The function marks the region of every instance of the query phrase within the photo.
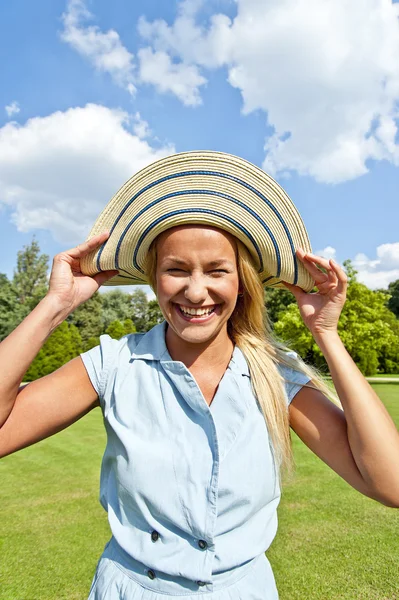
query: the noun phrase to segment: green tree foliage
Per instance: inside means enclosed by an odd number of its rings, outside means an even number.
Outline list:
[[[119,339],[125,335],[136,332],[135,325],[131,319],[126,319],[123,323],[119,321],[114,321],[108,326],[106,330],[106,334],[107,334],[114,339]]]
[[[371,290],[356,280],[356,272],[350,261],[345,261],[344,265],[348,278],[347,300],[343,308],[338,326],[338,332],[346,348],[364,375],[373,375],[378,372],[385,373],[399,373],[399,323],[395,316],[386,306],[386,294]],[[275,325],[275,333],[308,361],[322,370],[327,371],[327,364],[320,350],[314,341],[311,334],[304,324],[300,315],[297,303],[289,306],[284,313],[280,313],[280,319]]]
[[[146,294],[141,288],[136,288],[131,297],[132,311],[130,315],[136,327],[137,332],[145,332],[148,330],[147,327],[148,318],[147,316],[148,302]]]
[[[48,339],[34,360],[24,377],[24,381],[31,381],[44,376],[54,371],[73,358],[80,354],[82,350],[82,341],[77,327],[64,321],[57,328]]]
[[[23,308],[19,302],[15,290],[5,274],[0,274],[0,341],[6,337],[19,323],[23,318],[24,315]]]
[[[147,317],[146,330],[148,331],[158,324],[164,320],[164,317],[162,313],[157,300],[153,298],[153,300],[148,301],[147,313]]]
[[[102,318],[102,299],[100,294],[97,291],[91,298],[81,305],[67,318],[67,322],[75,325],[78,329],[82,339],[83,349],[85,351],[93,347],[93,338],[96,342],[94,346],[99,343],[99,337],[103,332],[104,330]]]
[[[111,291],[101,294],[102,308],[101,314],[103,331],[105,331],[113,321],[120,321],[122,322],[126,319],[132,318],[132,310],[131,295],[124,292],[119,289],[116,289]]]
[[[388,301],[387,306],[399,319],[399,279],[395,281],[388,284],[388,291],[391,296]]]
[[[275,288],[267,287],[264,294],[265,300],[265,304],[270,321],[273,323],[278,322],[280,313],[285,312],[288,306],[296,303],[295,297],[293,295],[289,290],[280,288]]]
[[[341,315],[339,331],[342,341],[361,371],[366,375],[373,375],[377,372],[384,372],[399,373],[399,322],[386,305],[386,294],[370,290],[364,285],[358,282],[354,282],[349,286],[347,296],[348,300]]]
[[[40,254],[40,248],[34,237],[30,245],[24,246],[23,250],[19,251],[17,257],[17,267],[15,271],[12,284],[19,302],[25,309],[24,311],[26,315],[35,307],[46,294],[48,287],[47,283],[48,267],[48,256],[44,254]]]
[[[37,242],[34,238],[30,245],[24,247],[17,255],[17,266],[14,272],[13,280],[10,282],[5,274],[0,274],[0,341],[6,337],[33,309],[45,295],[47,290],[48,256],[44,254],[40,254],[40,249]]]

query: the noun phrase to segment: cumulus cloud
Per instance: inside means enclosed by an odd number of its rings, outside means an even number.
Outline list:
[[[312,252],[317,255],[327,259],[327,260],[331,259],[336,260],[336,249],[330,246],[328,246],[323,249]]]
[[[69,0],[66,11],[62,17],[64,28],[60,35],[62,40],[67,43],[90,62],[97,70],[109,73],[116,83],[127,90],[130,94],[134,94],[136,89],[134,83],[134,57],[121,42],[119,35],[115,30],[111,29],[104,34],[98,26],[85,24],[93,18],[82,0]]]
[[[8,116],[9,117],[10,117],[15,114],[18,114],[20,111],[19,103],[15,101],[14,101],[10,104],[5,106],[5,110]]]
[[[162,51],[153,51],[150,47],[139,50],[138,55],[140,63],[140,80],[142,83],[153,84],[159,93],[172,92],[184,105],[191,106],[195,106],[201,103],[199,91],[199,87],[206,82],[205,78],[200,75],[197,67],[181,63],[174,64],[169,55]]]
[[[351,179],[366,173],[368,161],[385,159],[399,166],[398,124],[399,78],[399,4],[381,0],[329,0],[322,2],[315,0],[236,0],[237,14],[233,20],[222,14],[213,14],[206,23],[197,24],[197,12],[201,6],[200,0],[186,0],[181,4],[176,20],[169,26],[163,19],[150,22],[142,18],[138,24],[141,37],[153,48],[153,53],[146,49],[149,58],[161,54],[166,65],[168,56],[196,69],[227,68],[229,84],[241,91],[244,115],[259,109],[265,113],[265,123],[274,130],[272,135],[265,139],[264,169],[274,175],[294,170],[322,182],[335,183]],[[192,78],[191,93],[199,104],[200,84]],[[151,82],[162,90],[154,74]],[[162,78],[162,70],[158,68],[158,79]],[[170,88],[178,97],[180,92]]]
[[[141,139],[145,139],[145,138],[150,136],[151,135],[151,131],[149,127],[148,122],[143,119],[142,118],[139,112],[136,112],[134,116],[134,120],[133,129],[135,135]]]
[[[372,259],[363,253],[357,253],[351,261],[353,266],[357,272],[356,278],[360,282],[364,284],[371,289],[387,289],[389,283],[399,279],[399,242],[394,243],[385,243],[377,247],[376,251],[377,259]],[[321,256],[329,260],[331,258],[335,260],[343,269],[344,267],[338,259],[336,249],[328,245],[326,248],[314,251],[314,254]]]
[[[372,289],[383,288],[387,288],[389,283],[399,279],[399,242],[394,243],[386,243],[377,247],[376,251],[377,259],[371,259],[363,253],[358,253],[352,262],[353,265],[358,272],[357,279]]]
[[[136,126],[145,127],[139,116],[93,104],[89,104],[84,107],[72,108],[64,112],[56,112],[48,116],[29,119],[23,126],[11,121],[0,129],[0,203],[11,208],[12,219],[18,230],[26,232],[36,229],[48,229],[60,243],[71,245],[79,242],[85,238],[98,215],[109,200],[129,177],[148,164],[175,151],[172,146],[155,149],[148,142],[132,132]]]
[[[172,93],[186,106],[195,106],[201,103],[199,89],[207,80],[200,74],[197,66],[188,64],[184,61],[174,60],[166,52],[154,50],[150,47],[141,48],[138,53],[138,66],[133,55],[125,46],[116,31],[112,29],[104,33],[98,26],[87,24],[93,19],[93,15],[88,11],[84,0],[69,0],[66,11],[62,18],[64,27],[60,37],[81,55],[87,59],[98,71],[109,73],[115,82],[133,95],[136,91],[137,85],[144,84],[151,84],[161,93]],[[186,0],[181,11],[189,17],[195,13],[197,0]],[[143,35],[145,31],[145,25],[143,21]]]

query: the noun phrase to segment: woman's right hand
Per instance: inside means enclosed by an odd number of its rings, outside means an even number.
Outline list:
[[[108,238],[110,234],[106,231],[96,236],[72,249],[59,253],[54,257],[52,269],[50,276],[48,296],[57,301],[58,305],[68,314],[72,312],[81,304],[87,300],[98,290],[101,285],[112,277],[118,274],[118,270],[105,271],[92,276],[85,275],[81,272],[80,265],[81,259],[88,254],[102,245]]]

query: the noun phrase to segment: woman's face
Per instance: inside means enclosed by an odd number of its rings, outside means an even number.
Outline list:
[[[235,307],[239,290],[239,278],[237,269],[236,248],[235,238],[226,232],[212,227],[196,225],[174,227],[162,233],[157,239],[156,293],[161,310],[170,327],[179,337],[187,342],[197,343],[206,342],[216,337],[227,333],[227,322]]]

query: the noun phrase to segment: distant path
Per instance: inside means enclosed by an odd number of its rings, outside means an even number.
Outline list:
[[[384,383],[387,382],[399,383],[399,377],[366,377],[366,381],[375,383],[382,382]],[[329,376],[325,378],[331,380],[332,378]]]
[[[394,382],[399,383],[399,377],[366,377],[367,381],[372,382],[377,382],[375,383],[382,382]]]

